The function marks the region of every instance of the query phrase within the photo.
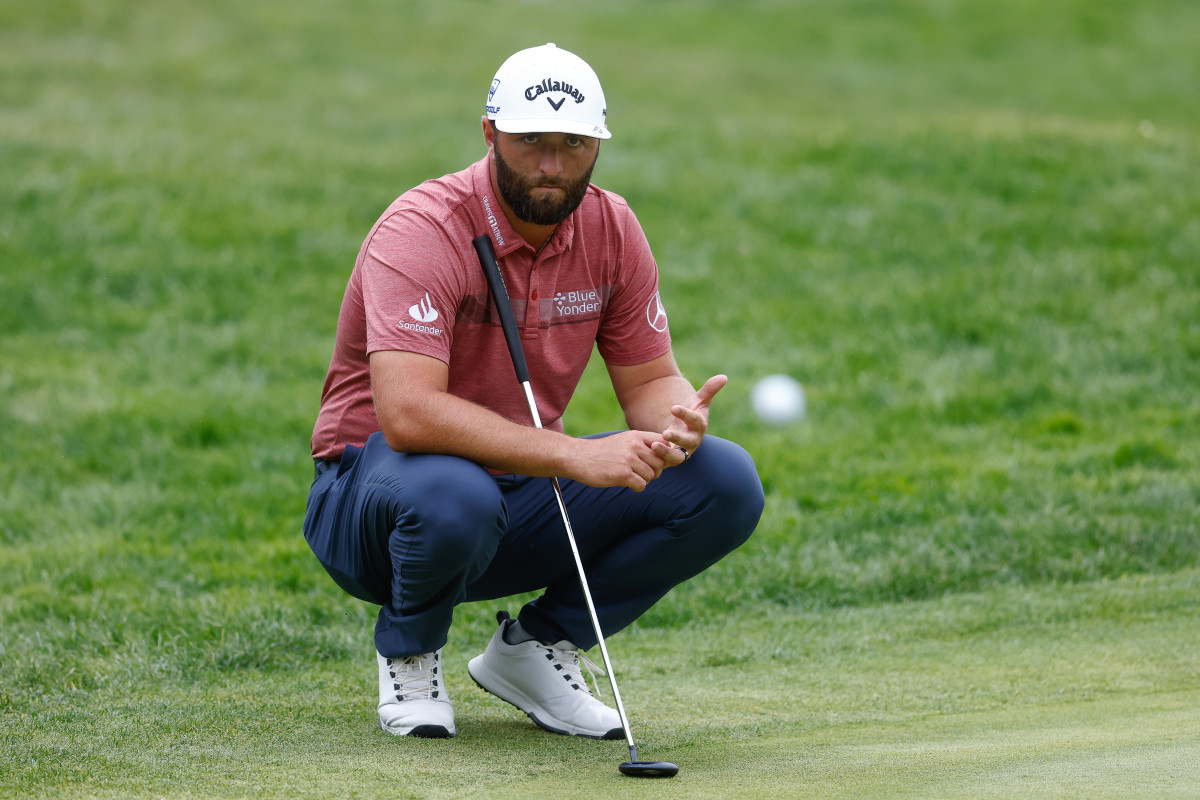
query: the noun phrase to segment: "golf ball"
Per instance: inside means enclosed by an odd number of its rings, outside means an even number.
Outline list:
[[[790,423],[803,417],[806,409],[806,399],[802,385],[791,376],[780,374],[766,376],[754,386],[751,396],[753,410],[760,420],[769,424],[780,425]]]

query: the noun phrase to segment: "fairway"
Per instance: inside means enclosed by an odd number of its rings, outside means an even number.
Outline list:
[[[549,3],[496,0],[204,3],[49,0],[0,6],[0,512],[0,797],[789,798],[1196,798],[1200,793],[1200,452],[1200,7],[1189,0],[905,0]],[[586,57],[603,80],[610,130],[592,180],[628,199],[655,250],[677,358],[694,384],[723,371],[731,381],[713,405],[712,430],[753,454],[768,496],[759,531],[730,558],[676,590],[609,644],[641,758],[678,762],[672,781],[634,781],[617,773],[625,745],[550,736],[470,682],[465,663],[487,644],[500,603],[460,606],[444,659],[460,735],[444,742],[392,738],[376,729],[372,608],[340,592],[315,561],[300,532],[312,469],[308,448],[343,290],[364,235],[397,194],[483,156],[479,121],[492,72],[511,51],[551,40]],[[565,419],[577,435],[624,426],[602,365],[594,359]],[[807,415],[781,427],[756,420],[749,398],[757,380],[781,372],[804,384]]]

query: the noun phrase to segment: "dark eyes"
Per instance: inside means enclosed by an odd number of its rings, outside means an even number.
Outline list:
[[[583,146],[583,138],[576,136],[568,136],[563,140],[567,147],[576,148]],[[534,145],[538,143],[540,139],[539,134],[525,134],[522,138],[522,142],[529,145]]]

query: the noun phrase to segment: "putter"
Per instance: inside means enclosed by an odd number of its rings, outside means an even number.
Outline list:
[[[658,761],[639,761],[628,718],[625,711],[594,604],[561,489],[557,476],[551,480],[584,596],[629,748],[630,760],[619,765],[619,771],[624,775],[636,777],[673,777],[680,768],[675,763]],[[502,328],[518,380],[523,389],[535,427],[542,429],[542,424],[532,390],[527,364],[509,297],[496,260],[490,236],[485,233],[472,241],[499,314]]]

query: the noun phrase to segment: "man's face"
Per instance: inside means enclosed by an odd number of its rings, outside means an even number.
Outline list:
[[[508,134],[496,131],[494,143],[494,156],[498,189],[503,199],[519,219],[535,225],[556,225],[572,213],[583,200],[598,156],[599,140],[595,138],[556,133]]]

